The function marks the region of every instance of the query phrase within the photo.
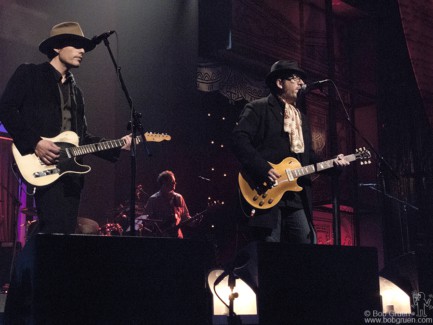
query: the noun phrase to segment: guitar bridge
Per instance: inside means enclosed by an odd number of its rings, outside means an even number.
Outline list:
[[[54,169],[49,169],[44,171],[36,172],[32,175],[36,178],[47,176],[54,174],[56,174],[60,173],[60,169],[56,168],[52,168]]]

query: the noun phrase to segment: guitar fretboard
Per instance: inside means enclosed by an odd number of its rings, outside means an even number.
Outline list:
[[[76,157],[78,156],[92,153],[121,147],[125,145],[126,141],[122,139],[117,139],[115,140],[111,140],[92,144],[84,145],[78,147],[74,147],[66,148],[67,153],[68,151],[68,156]],[[140,136],[139,136],[135,138],[136,145],[137,144],[138,144],[144,139]]]
[[[287,175],[289,180],[291,181],[297,178],[310,174],[324,170],[334,167],[334,159],[330,159],[322,162],[317,163],[316,166],[313,164],[301,167],[301,168],[290,170],[292,169],[286,169],[285,171]],[[356,155],[355,154],[351,154],[344,157],[350,162],[355,160],[358,159]]]

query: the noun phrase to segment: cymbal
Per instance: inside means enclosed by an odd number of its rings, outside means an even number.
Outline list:
[[[78,217],[77,220],[77,230],[76,232],[80,234],[97,234],[99,230],[99,224],[94,220],[88,218]]]
[[[120,206],[114,209],[113,210],[114,213],[119,214],[124,214],[130,211],[130,206],[127,204],[120,204]],[[143,207],[137,203],[135,206],[135,214],[143,214],[144,212],[144,207]]]
[[[145,209],[139,206],[140,205],[135,205],[135,212],[137,213],[141,212],[141,214],[144,210]],[[129,207],[125,207],[123,210],[123,211],[128,212],[130,211],[130,207],[128,206]]]
[[[27,216],[37,216],[37,212],[36,208],[31,207],[29,208],[25,208],[21,209],[21,211],[20,212]]]
[[[135,218],[135,222],[139,221],[146,222],[162,222],[162,220],[157,219],[153,219],[147,218],[150,216],[146,215],[142,215],[140,216]]]

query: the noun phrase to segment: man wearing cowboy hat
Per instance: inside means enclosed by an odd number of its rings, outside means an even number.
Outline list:
[[[0,100],[0,119],[13,139],[15,144],[21,155],[25,155],[35,153],[44,164],[49,165],[53,164],[58,160],[60,148],[54,143],[44,138],[52,138],[64,131],[69,130],[74,131],[79,137],[79,145],[101,142],[104,138],[94,136],[88,132],[85,116],[83,96],[81,90],[77,87],[70,69],[80,67],[85,53],[94,49],[95,45],[91,40],[85,37],[79,24],[75,22],[64,22],[54,26],[51,30],[50,36],[39,45],[39,50],[48,57],[49,61],[41,64],[23,64],[19,66],[9,81]],[[35,200],[38,212],[39,226],[38,232],[49,233],[74,233],[76,225],[81,191],[83,184],[83,177],[76,174],[68,174],[48,186],[36,189]],[[98,155],[108,160],[115,161],[119,155],[120,150],[109,150]],[[131,140],[130,136],[125,136],[126,144],[122,149],[129,149]]]
[[[306,116],[295,106],[307,73],[301,69],[295,61],[280,60],[273,64],[265,80],[271,92],[268,96],[249,103],[245,106],[235,127],[232,134],[232,150],[240,162],[244,172],[258,184],[268,183],[271,187],[282,176],[269,163],[278,164],[287,157],[295,157],[303,166],[316,163],[316,157],[313,150],[309,123]],[[311,179],[305,176],[298,179],[298,184],[304,189],[300,192],[287,191],[277,205],[269,209],[258,209],[247,213],[251,216],[249,223],[252,239],[262,241],[301,243],[315,243],[316,239],[312,221]],[[334,164],[344,167],[350,163],[339,155]]]

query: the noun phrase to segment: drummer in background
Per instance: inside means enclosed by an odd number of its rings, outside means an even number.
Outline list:
[[[161,220],[159,227],[161,236],[165,237],[184,238],[181,228],[177,227],[176,226],[190,218],[189,212],[183,196],[175,191],[176,185],[176,181],[174,173],[171,171],[167,170],[160,173],[157,178],[157,182],[160,188],[160,190],[152,195],[148,200],[144,211],[146,215],[150,218],[148,219]]]

